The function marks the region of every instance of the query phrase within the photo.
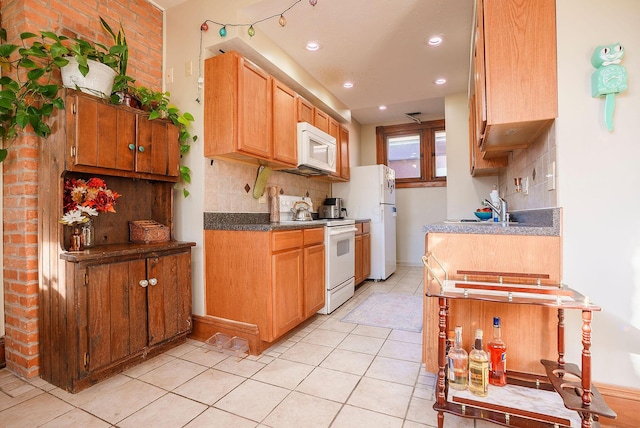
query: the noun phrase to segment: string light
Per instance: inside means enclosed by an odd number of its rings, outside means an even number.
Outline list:
[[[218,32],[221,37],[226,37],[227,33],[227,27],[249,27],[247,31],[248,37],[253,37],[256,32],[254,26],[259,23],[272,19],[277,18],[280,26],[285,28],[287,21],[284,14],[290,10],[303,0],[297,0],[283,11],[279,13],[257,20],[252,23],[222,23],[207,19],[202,23],[200,28],[201,32],[208,31],[208,23],[212,23],[220,26],[221,27]],[[318,0],[309,0],[309,4],[314,7],[316,6]]]

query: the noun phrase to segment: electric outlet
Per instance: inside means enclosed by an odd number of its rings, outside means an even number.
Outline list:
[[[193,63],[192,61],[189,61],[185,62],[185,77],[189,77],[192,75],[193,71]]]
[[[267,204],[267,196],[263,195],[264,196],[259,197],[258,202],[260,204]]]
[[[174,77],[174,72],[173,68],[169,68],[167,71],[166,78],[166,83],[168,84],[173,83]]]
[[[547,183],[547,190],[550,191],[555,190],[556,186],[556,177],[555,166],[555,162],[551,162],[548,166],[547,175],[546,173]]]

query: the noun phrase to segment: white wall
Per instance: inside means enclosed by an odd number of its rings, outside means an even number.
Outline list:
[[[447,176],[446,219],[475,219],[473,212],[478,208],[482,207],[481,202],[488,197],[493,185],[498,183],[497,177],[482,177],[474,178],[470,174],[469,132],[468,123],[469,112],[468,107],[468,93],[461,93],[445,97],[445,110],[447,141]]]
[[[593,334],[594,381],[637,388],[640,384],[640,176],[640,49],[640,3],[636,0],[557,0],[559,116],[556,123],[558,156],[558,203],[563,209],[563,260],[564,282],[586,295],[603,309],[601,313],[594,313]],[[594,69],[590,63],[590,58],[597,45],[621,42],[627,51],[622,62],[628,73],[629,90],[617,96],[613,132],[607,132],[603,119],[603,99],[591,98],[590,77]],[[571,348],[567,360],[580,363],[580,332],[577,314],[573,314],[565,342]]]

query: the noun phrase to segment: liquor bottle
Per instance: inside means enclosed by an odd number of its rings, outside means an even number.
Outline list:
[[[456,390],[463,390],[467,389],[468,377],[468,355],[462,346],[462,326],[455,326],[455,338],[453,347],[449,350],[448,359],[448,377],[449,387]]]
[[[493,317],[493,339],[488,343],[488,347],[490,359],[489,380],[490,384],[498,386],[504,386],[507,384],[506,375],[506,362],[507,358],[506,353],[506,344],[501,338],[501,332],[500,317]]]
[[[480,328],[475,331],[475,342],[473,348],[469,354],[469,391],[475,395],[480,396],[486,396],[488,393],[489,362],[489,358],[487,353],[483,349],[482,339],[483,337],[483,332]]]

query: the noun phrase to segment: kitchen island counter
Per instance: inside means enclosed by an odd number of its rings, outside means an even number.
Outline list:
[[[441,233],[476,234],[515,235],[540,236],[560,236],[561,232],[561,208],[550,208],[546,209],[515,211],[510,213],[513,223],[504,226],[502,223],[480,222],[474,222],[446,221],[425,225],[423,227],[423,232],[428,233],[436,232]]]

